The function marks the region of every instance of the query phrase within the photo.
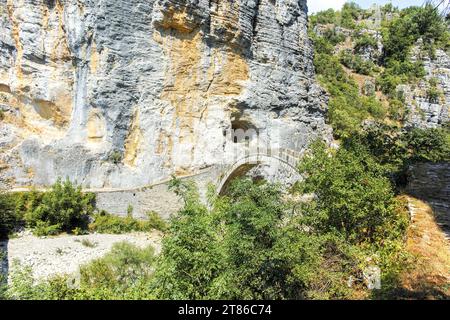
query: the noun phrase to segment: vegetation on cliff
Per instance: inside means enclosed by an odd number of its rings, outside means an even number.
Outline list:
[[[397,90],[398,84],[411,83],[424,76],[422,61],[411,62],[411,49],[422,39],[421,50],[431,56],[436,48],[448,49],[450,39],[446,23],[431,6],[399,10],[389,5],[382,8],[383,19],[379,28],[380,38],[362,31],[372,13],[349,2],[339,11],[328,10],[311,17],[311,31],[326,25],[324,30],[310,33],[316,47],[315,64],[318,77],[330,95],[329,121],[340,144],[339,149],[331,149],[318,140],[312,146],[297,168],[305,179],[296,183],[290,191],[275,184],[247,179],[235,180],[224,197],[209,192],[207,205],[201,202],[195,186],[177,179],[172,180],[171,189],[184,200],[184,206],[167,225],[152,215],[148,221],[136,221],[130,214],[122,218],[103,213],[93,214],[94,221],[88,226],[86,218],[93,215],[92,195],[82,193],[68,182],[58,182],[50,193],[30,193],[15,199],[0,195],[2,233],[7,234],[21,221],[43,234],[62,231],[81,232],[89,227],[91,231],[116,233],[154,228],[165,231],[161,254],[156,256],[151,248],[142,249],[126,244],[116,245],[110,254],[81,268],[78,283],[71,283],[71,276],[62,276],[36,283],[26,267],[18,267],[12,274],[12,280],[8,288],[0,287],[0,296],[13,299],[332,299],[396,297],[402,273],[410,269],[412,260],[405,243],[409,221],[405,203],[399,195],[407,167],[412,163],[450,161],[450,137],[448,127],[437,129],[404,128],[403,123],[406,112],[402,95]],[[366,272],[376,267],[381,271],[381,291],[368,291]],[[365,89],[357,79],[362,75],[376,81],[373,90]],[[379,40],[383,45],[383,51],[377,53]],[[349,30],[349,36],[342,34],[342,28]],[[346,48],[348,37],[352,48]],[[429,92],[430,97],[435,97],[437,92]],[[305,194],[313,196],[300,200]]]
[[[400,10],[388,5],[381,8],[382,17],[375,17],[375,11],[361,9],[355,4],[347,4],[339,11],[328,10],[312,16],[310,20],[310,35],[315,43],[315,65],[319,80],[330,94],[329,113],[329,121],[337,138],[345,138],[361,131],[365,120],[392,123],[397,123],[400,127],[406,116],[404,96],[398,89],[399,84],[415,83],[426,75],[422,59],[433,57],[436,49],[448,50],[450,46],[450,34],[448,22],[441,17],[437,9],[431,5]],[[437,100],[439,96],[435,81],[431,78],[428,93],[429,100]],[[420,52],[412,60],[412,50],[415,45]],[[371,19],[380,19],[379,26],[374,26]],[[373,82],[373,88],[369,90],[365,87],[368,83]]]

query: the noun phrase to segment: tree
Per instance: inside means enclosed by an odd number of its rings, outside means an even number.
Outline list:
[[[398,236],[404,231],[404,221],[397,215],[393,189],[389,180],[386,176],[386,169],[376,162],[365,147],[353,141],[349,141],[346,146],[331,154],[321,142],[314,144],[311,155],[303,160],[300,165],[300,172],[306,176],[305,181],[299,185],[302,191],[316,194],[316,200],[309,206],[308,210],[312,225],[322,232],[336,232],[344,235],[347,240],[352,243],[360,243],[365,242],[374,243],[380,240]]]
[[[37,228],[38,233],[44,234],[49,233],[57,233],[62,231],[71,232],[76,228],[87,229],[88,223],[88,217],[92,214],[94,209],[95,195],[90,193],[83,193],[80,186],[75,186],[67,179],[64,183],[59,178],[49,192],[43,193],[42,198],[35,209],[25,213],[25,220],[30,227]]]

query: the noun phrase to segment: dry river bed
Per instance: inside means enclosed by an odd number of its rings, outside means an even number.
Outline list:
[[[2,266],[3,272],[11,271],[15,261],[32,268],[34,278],[39,279],[48,278],[55,275],[62,274],[70,274],[76,272],[80,265],[86,264],[95,259],[103,256],[111,250],[112,246],[116,243],[125,241],[140,247],[145,247],[151,245],[155,248],[155,252],[159,254],[162,235],[159,231],[140,233],[132,233],[115,235],[111,234],[93,234],[77,236],[73,235],[62,235],[55,237],[37,237],[26,231],[7,241],[0,242],[0,250],[7,253],[3,257]]]

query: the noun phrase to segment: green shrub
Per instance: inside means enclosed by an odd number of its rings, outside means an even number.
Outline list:
[[[327,9],[329,10],[322,11],[310,16],[310,21],[312,25],[323,24],[335,24],[337,21],[337,13],[332,9]]]
[[[82,245],[88,248],[93,248],[97,246],[98,244],[98,243],[90,241],[89,239],[82,239],[81,242]]]
[[[389,176],[398,186],[402,186],[405,182],[405,175],[410,165],[419,162],[443,162],[450,161],[450,131],[448,128],[434,129],[427,129],[411,128],[404,130],[395,125],[390,125],[382,123],[375,123],[365,129],[359,135],[355,135],[350,139],[366,146],[371,155],[375,158],[377,162],[384,167]]]
[[[62,229],[60,224],[57,224],[51,225],[50,222],[46,221],[37,220],[34,226],[33,227],[33,234],[40,237],[43,236],[54,236],[60,234]]]
[[[134,209],[132,205],[130,203],[127,208],[127,214],[128,216],[132,216],[133,211]]]
[[[448,42],[449,32],[446,24],[440,15],[438,9],[430,4],[420,7],[410,7],[401,11],[399,16],[390,23],[383,31],[384,58],[385,66],[392,69],[392,64],[398,64],[400,65],[407,64],[410,59],[410,51],[412,46],[421,38],[423,42],[423,46],[429,53],[432,57],[435,47]],[[389,73],[397,75],[407,75],[407,78],[411,78],[410,72],[411,67],[407,65],[406,66],[389,71]],[[417,76],[417,72],[415,72],[414,76]]]
[[[108,160],[115,164],[119,164],[122,160],[123,156],[121,152],[117,150],[114,150],[109,154],[108,159]]]
[[[363,11],[355,2],[349,2],[345,3],[341,10],[341,18],[340,23],[342,26],[347,28],[352,29],[356,28],[356,23],[359,17],[362,15]]]
[[[15,201],[13,195],[4,193],[0,193],[0,239],[4,239],[12,232],[17,228],[20,223],[20,217],[16,214],[15,207]]]
[[[300,172],[306,176],[305,181],[299,185],[303,192],[316,194],[317,200],[308,208],[312,225],[318,230],[325,232],[337,232],[344,235],[347,240],[353,243],[369,242],[376,243],[381,239],[394,239],[404,234],[406,225],[405,220],[397,215],[393,189],[387,175],[386,169],[375,160],[366,147],[352,141],[348,141],[346,146],[342,147],[334,154],[330,155],[323,144],[315,144],[312,150],[312,154],[304,159],[300,165]]]
[[[32,205],[33,209],[25,212],[24,218],[28,226],[35,229],[35,231],[41,235],[45,235],[46,231],[52,234],[62,232],[71,232],[77,228],[86,229],[89,221],[89,217],[93,212],[95,203],[95,195],[90,193],[83,193],[80,186],[76,187],[68,180],[63,182],[60,179],[53,185],[51,190],[42,194],[42,197],[38,203]]]
[[[371,61],[362,59],[360,55],[355,55],[352,53],[348,51],[342,51],[340,57],[340,62],[345,66],[355,71],[356,73],[364,75],[371,75],[373,72],[378,70],[374,63]]]
[[[161,216],[157,213],[153,211],[151,211],[147,213],[147,222],[152,228],[157,230],[164,231],[168,228],[168,225],[166,221],[161,218]]]
[[[365,50],[369,48],[373,49],[377,49],[378,46],[377,41],[374,37],[367,34],[362,34],[357,37],[354,47],[354,51],[358,54],[362,54]]]
[[[336,28],[329,28],[324,31],[322,36],[333,46],[335,46],[340,43],[342,43],[346,39],[345,35],[336,31]]]
[[[141,299],[150,299],[155,298],[149,289],[154,265],[154,251],[152,247],[142,248],[124,242],[115,244],[110,252],[103,257],[81,267],[79,281],[74,281],[74,277],[67,275],[58,276],[38,282],[33,279],[31,267],[26,267],[14,263],[11,273],[11,282],[5,293],[5,297],[9,299],[32,300],[66,300],[79,299],[83,300],[90,299],[94,300]]]
[[[141,220],[133,218],[130,214],[124,217],[113,215],[112,215],[105,212],[94,215],[94,220],[89,226],[89,230],[93,232],[118,234],[131,232],[136,231],[142,232],[146,231],[150,231],[155,229],[163,231],[166,227],[166,222],[160,218],[158,214],[154,212],[148,212],[148,220]]]
[[[424,129],[414,128],[410,130],[405,134],[405,138],[408,150],[408,158],[409,162],[446,162],[450,161],[450,130],[448,128],[436,128]]]
[[[397,121],[404,121],[408,111],[407,110],[404,102],[399,99],[390,99],[389,102],[389,110],[390,118]]]
[[[343,219],[346,212],[351,212],[349,218],[373,227],[372,237],[364,237],[369,231],[356,224],[346,232],[340,233],[341,227],[336,220],[336,228],[317,225],[322,218],[321,213],[306,207],[299,211],[284,200],[279,186],[245,180],[233,181],[225,197],[215,198],[212,202],[212,209],[208,210],[189,187],[179,189],[186,205],[172,220],[167,234],[163,241],[162,254],[156,268],[153,287],[156,297],[164,299],[301,299],[310,298],[331,299],[351,297],[355,288],[348,288],[347,283],[350,276],[360,277],[369,257],[376,259],[377,253],[383,252],[383,257],[372,263],[378,263],[388,270],[394,270],[388,266],[397,257],[392,247],[379,249],[374,244],[382,237],[390,245],[402,232],[402,218],[394,214],[395,203],[389,181],[377,177],[374,171],[366,175],[371,179],[367,184],[361,175],[362,167],[346,169],[343,163],[337,170],[343,174],[343,169],[348,176],[356,174],[360,187],[376,187],[373,191],[369,190],[366,199],[372,198],[361,215],[357,210],[359,193],[356,186],[346,189],[355,193],[350,199],[352,210],[339,209]],[[334,181],[334,177],[323,174],[323,180]],[[346,201],[347,193],[341,193],[339,202]],[[370,246],[359,245],[360,240],[367,242]],[[333,209],[339,208],[337,198]],[[321,185],[327,193],[326,184]],[[314,167],[314,176],[319,174]],[[367,159],[361,159],[361,164]]]

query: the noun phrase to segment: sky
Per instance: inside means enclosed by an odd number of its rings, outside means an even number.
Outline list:
[[[390,2],[395,6],[402,8],[415,5],[422,5],[425,0],[391,0],[393,1],[385,0],[355,0],[352,2],[355,2],[363,8],[368,8],[374,3],[383,5]],[[308,0],[309,13],[312,13],[332,8],[336,10],[340,9],[347,0]]]

